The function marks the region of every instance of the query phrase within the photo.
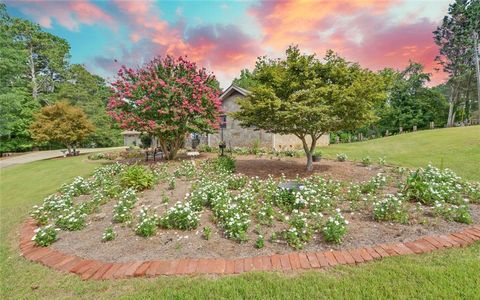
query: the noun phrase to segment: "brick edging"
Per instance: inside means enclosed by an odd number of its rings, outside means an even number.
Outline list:
[[[194,259],[175,259],[140,261],[135,261],[123,263],[110,263],[97,260],[86,259],[60,252],[47,247],[37,247],[31,239],[37,226],[34,220],[30,219],[23,224],[20,234],[20,254],[30,261],[34,261],[60,271],[74,273],[80,276],[85,280],[92,279],[96,280],[115,279],[135,277],[150,277],[162,275],[215,274],[238,274],[250,271],[286,271],[302,269],[315,269],[344,264],[357,264],[392,256],[425,253],[445,248],[458,247],[465,247],[480,239],[480,225],[473,225],[461,231],[444,235],[424,237],[411,242],[382,244],[374,246],[354,249],[317,252],[294,252],[280,255],[260,256],[245,258],[228,259],[216,258]]]

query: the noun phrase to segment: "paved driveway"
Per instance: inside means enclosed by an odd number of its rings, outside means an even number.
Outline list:
[[[41,160],[59,157],[63,157],[63,153],[59,150],[50,150],[48,151],[38,151],[29,153],[0,160],[0,169],[19,164],[23,164],[36,161]],[[124,147],[114,147],[110,148],[81,148],[77,149],[82,154],[88,153],[105,151],[126,148]]]

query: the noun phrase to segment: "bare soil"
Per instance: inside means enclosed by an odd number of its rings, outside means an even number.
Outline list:
[[[50,246],[58,250],[83,257],[111,262],[124,262],[138,260],[185,258],[223,258],[246,257],[291,252],[295,250],[283,242],[269,242],[271,234],[286,228],[286,223],[275,221],[271,227],[262,226],[259,230],[265,238],[265,246],[262,250],[254,247],[258,234],[254,218],[248,232],[248,242],[240,243],[224,238],[220,229],[211,221],[212,213],[207,208],[202,212],[200,225],[196,230],[188,231],[159,229],[155,236],[146,238],[135,235],[133,225],[129,225],[112,223],[114,200],[101,207],[101,211],[88,217],[88,226],[80,231],[59,233],[59,240]],[[349,222],[348,231],[341,246],[324,242],[320,232],[305,246],[304,251],[321,251],[331,249],[347,249],[375,245],[381,243],[410,241],[426,235],[443,234],[456,231],[469,225],[446,221],[434,217],[428,209],[423,212],[416,212],[414,204],[410,205],[411,223],[405,224],[373,221],[371,211],[367,209],[352,212],[346,202],[341,207],[344,215]],[[301,158],[276,158],[248,156],[238,156],[237,161],[237,172],[250,176],[266,177],[270,174],[275,177],[279,177],[283,174],[288,178],[294,178],[298,175],[304,177],[312,174],[305,172],[305,161]],[[366,167],[350,162],[340,162],[324,160],[315,164],[314,172],[324,176],[343,181],[366,181],[379,172],[390,173],[388,167]],[[142,205],[151,205],[161,215],[177,201],[182,201],[190,189],[190,181],[177,180],[175,190],[167,190],[167,183],[161,183],[153,189],[142,192],[132,214],[137,215]],[[106,243],[101,241],[104,229],[112,225],[117,234],[116,239]],[[480,205],[470,204],[473,222],[480,223]],[[212,235],[208,241],[202,237],[202,229],[207,226],[212,227]],[[164,203],[165,196],[169,199],[168,203]],[[388,192],[392,192],[395,188],[389,188]],[[208,154],[202,158],[209,158]]]

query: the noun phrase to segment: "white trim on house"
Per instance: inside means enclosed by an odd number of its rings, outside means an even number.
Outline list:
[[[222,102],[223,102],[224,99],[228,98],[231,94],[235,92],[235,91],[243,95],[243,96],[247,96],[251,92],[247,90],[233,84],[227,88],[219,97]]]

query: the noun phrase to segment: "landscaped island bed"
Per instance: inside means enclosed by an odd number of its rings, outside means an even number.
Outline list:
[[[448,170],[441,171],[433,167],[412,171],[396,167],[324,160],[311,173],[303,172],[303,160],[299,158],[262,157],[250,155],[235,158],[208,156],[202,159],[143,165],[139,163],[129,165],[117,163],[99,168],[91,179],[77,178],[70,184],[63,186],[58,193],[48,197],[42,207],[35,207],[32,216],[43,225],[35,238],[36,242],[64,253],[107,262],[124,262],[163,259],[198,258],[237,258],[289,253],[298,250],[308,252],[360,248],[385,243],[413,241],[423,236],[438,235],[460,231],[472,223],[480,223],[480,212],[478,184],[465,182]],[[299,190],[288,190],[278,186],[290,182],[300,183]]]

